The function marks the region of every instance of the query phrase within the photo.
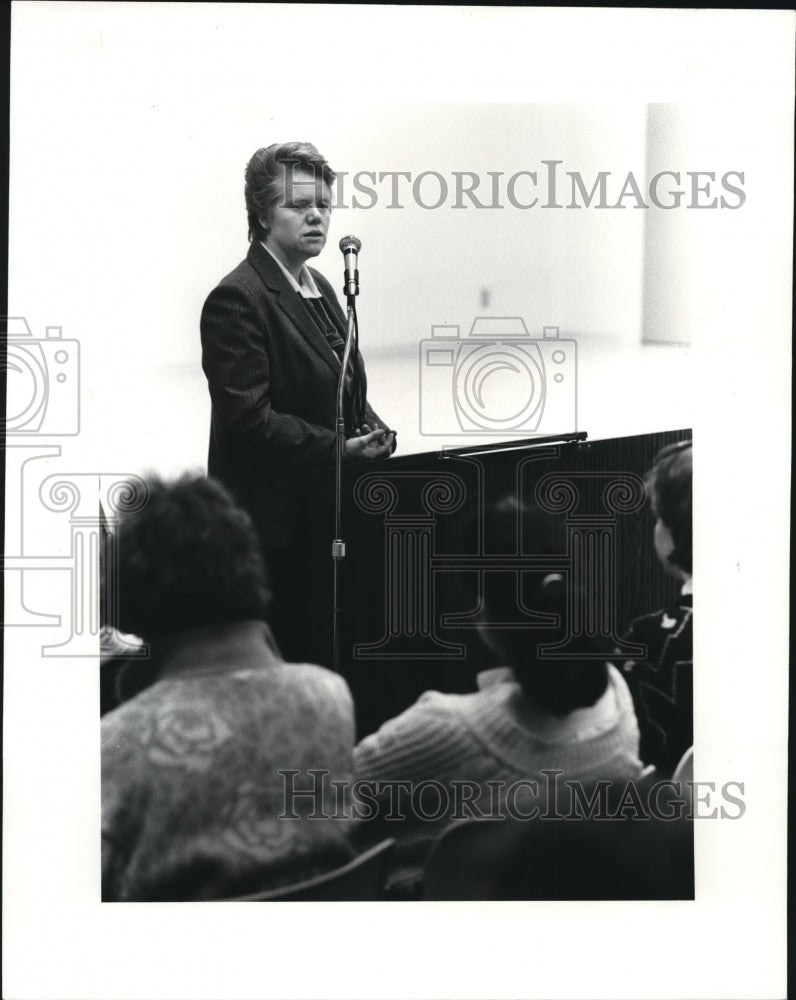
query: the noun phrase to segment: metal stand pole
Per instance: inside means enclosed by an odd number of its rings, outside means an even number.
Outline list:
[[[336,412],[335,510],[335,535],[332,545],[333,571],[333,650],[332,661],[334,672],[340,672],[342,611],[342,599],[341,562],[345,555],[345,542],[342,537],[342,472],[345,450],[344,396],[346,373],[355,335],[356,323],[355,297],[348,294],[347,311],[347,329],[345,345],[337,389]]]

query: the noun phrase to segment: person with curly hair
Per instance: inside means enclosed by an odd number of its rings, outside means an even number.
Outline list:
[[[265,620],[269,602],[266,573],[251,520],[220,484],[207,478],[185,477],[171,484],[150,477],[144,504],[121,518],[117,536],[119,602],[118,623],[123,632],[140,636],[149,647],[154,682],[102,717],[102,883],[103,901],[199,900],[243,895],[288,884],[343,864],[353,856],[346,823],[332,817],[332,804],[295,794],[289,816],[285,817],[285,772],[323,770],[342,782],[351,778],[354,719],[351,695],[343,678],[319,666],[283,662],[276,652]]]

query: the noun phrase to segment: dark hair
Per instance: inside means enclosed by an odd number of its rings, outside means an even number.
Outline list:
[[[669,557],[671,563],[688,573],[692,572],[692,441],[683,441],[665,447],[656,456],[646,479],[646,485],[654,513],[670,531],[674,547]]]
[[[148,641],[185,629],[263,618],[267,608],[269,596],[258,536],[247,514],[238,508],[226,490],[216,481],[202,477],[185,476],[170,484],[155,476],[146,479],[147,497],[140,509],[121,517],[118,529],[117,553],[119,572],[119,627]]]
[[[576,708],[593,705],[607,688],[607,661],[613,648],[611,643],[592,636],[574,637],[566,655],[552,658],[545,648],[568,640],[571,609],[582,605],[588,596],[574,584],[567,569],[565,521],[529,505],[519,504],[512,498],[488,508],[485,514],[485,531],[489,539],[505,554],[528,551],[549,557],[558,554],[561,558],[561,573],[549,568],[514,574],[504,571],[484,574],[483,599],[484,629],[506,665],[510,666],[527,699],[535,705],[557,716],[565,715]],[[528,612],[546,615],[550,624],[528,625]],[[524,624],[518,624],[519,611],[525,611]]]
[[[289,142],[258,149],[250,159],[245,170],[245,199],[248,221],[248,233],[249,241],[266,239],[268,231],[259,221],[284,194],[285,169],[300,170],[313,174],[316,179],[320,178],[331,187],[336,175],[324,158],[313,144],[306,142]]]

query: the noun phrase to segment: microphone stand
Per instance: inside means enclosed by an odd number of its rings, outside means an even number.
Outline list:
[[[333,571],[333,670],[339,673],[340,667],[342,610],[341,593],[341,561],[345,556],[345,542],[342,537],[342,472],[345,450],[344,397],[346,375],[357,324],[355,302],[355,295],[348,292],[347,297],[347,330],[345,344],[337,388],[336,411],[335,510],[335,535],[332,545]]]

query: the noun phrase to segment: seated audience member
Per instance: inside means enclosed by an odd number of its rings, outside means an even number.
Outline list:
[[[670,776],[685,752],[693,744],[692,519],[692,450],[690,440],[665,447],[656,457],[647,478],[647,489],[655,519],[653,538],[656,554],[663,567],[682,584],[680,595],[675,605],[638,618],[632,624],[626,636],[627,641],[646,645],[646,659],[624,663],[623,669],[633,694],[641,735],[641,757],[646,764],[653,764],[662,776]]]
[[[542,796],[550,781],[542,771],[560,771],[560,780],[630,780],[640,776],[639,735],[630,692],[620,673],[598,656],[604,651],[582,646],[577,656],[563,660],[546,658],[544,647],[566,637],[567,582],[558,573],[525,573],[523,603],[536,612],[547,614],[550,625],[527,627],[504,624],[517,614],[518,575],[503,571],[492,574],[492,586],[485,587],[479,629],[488,656],[502,665],[478,674],[478,690],[464,695],[427,691],[412,707],[360,742],[354,753],[358,779],[392,783],[407,782],[416,790],[425,782],[444,785],[449,806],[437,823],[416,823],[438,810],[441,792],[429,785],[422,804],[417,796],[411,797],[413,813],[406,836],[431,836],[449,820],[506,815],[502,801],[534,780]],[[518,519],[517,505],[507,501],[488,513],[490,537],[514,536]],[[470,801],[455,813],[463,795]]]
[[[100,632],[100,714],[104,715],[118,706],[122,699],[120,695],[120,682],[128,666],[133,662],[134,669],[131,673],[146,675],[149,662],[135,662],[145,648],[138,637],[122,635],[117,629],[110,625],[102,625]],[[140,688],[148,686],[142,682]]]
[[[243,895],[288,884],[346,863],[353,855],[346,821],[322,817],[335,811],[322,794],[286,797],[286,788],[303,789],[301,778],[279,773],[322,769],[330,780],[351,781],[354,732],[353,707],[348,687],[340,677],[318,666],[283,663],[275,652],[265,620],[268,594],[260,549],[251,522],[216,481],[186,477],[173,484],[150,479],[146,506],[122,519],[118,531],[120,629],[141,637],[149,645],[156,670],[155,682],[102,718],[102,884],[104,901],[191,900]]]
[[[140,658],[134,675],[140,679],[139,691],[150,682],[147,678],[149,660],[141,664],[140,659],[148,652],[139,637],[122,634],[115,625],[116,602],[115,585],[115,561],[114,557],[115,539],[106,519],[104,510],[100,504],[100,521],[101,537],[99,555],[100,590],[99,595],[100,627],[100,714],[104,715],[121,704],[120,681],[130,660]]]

